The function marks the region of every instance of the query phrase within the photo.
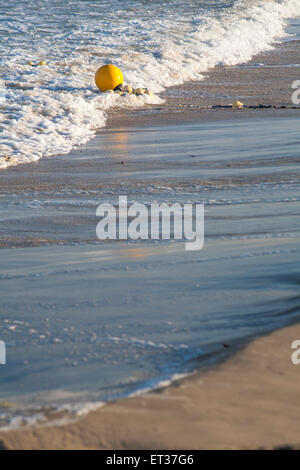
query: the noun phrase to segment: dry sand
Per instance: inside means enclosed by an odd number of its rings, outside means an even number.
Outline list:
[[[299,447],[300,440],[299,401],[300,379],[300,366],[293,365],[291,361],[291,343],[296,339],[300,339],[300,326],[296,325],[273,333],[268,336],[256,340],[226,362],[206,372],[199,372],[188,379],[161,391],[123,400],[109,404],[74,423],[61,426],[35,428],[7,433],[0,433],[0,444],[9,449],[213,449],[269,449],[289,446],[295,448]]]

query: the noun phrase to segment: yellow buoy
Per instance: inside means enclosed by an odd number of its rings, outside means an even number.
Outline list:
[[[109,64],[103,66],[98,69],[95,75],[95,82],[97,87],[103,92],[107,91],[107,90],[111,89],[115,90],[119,86],[123,84],[123,75],[120,69],[113,65]]]
[[[235,101],[232,105],[232,108],[235,109],[240,109],[244,107],[244,104],[243,103],[239,101]]]
[[[34,63],[31,61],[29,61],[28,64],[30,66],[34,66]]]

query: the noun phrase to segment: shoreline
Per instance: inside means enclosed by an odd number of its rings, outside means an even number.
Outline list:
[[[300,338],[300,324],[295,324],[252,341],[224,362],[210,367],[204,371],[197,372],[165,388],[138,396],[115,401],[69,424],[35,427],[7,432],[0,432],[0,448],[5,449],[28,449],[52,450],[93,449],[111,450],[168,449],[278,449],[283,448],[298,449],[300,424],[294,414],[298,404],[298,395],[300,383],[299,366],[293,365],[291,361],[292,350],[291,345],[293,341]]]
[[[300,74],[300,66],[298,56],[300,41],[293,40],[277,43],[273,49],[255,56],[248,62],[235,66],[220,66],[203,73],[203,80],[195,82],[186,82],[181,85],[168,88],[158,95],[166,101],[159,105],[147,105],[141,108],[110,108],[105,126],[96,131],[95,136],[86,144],[73,148],[70,153],[66,154],[43,157],[39,161],[9,166],[0,170],[0,181],[3,176],[31,168],[52,166],[53,162],[57,165],[66,164],[75,155],[96,145],[98,140],[104,133],[122,129],[153,127],[165,125],[198,122],[214,122],[226,120],[242,119],[291,117],[300,116],[300,107],[292,103],[291,98],[294,90],[290,87],[293,82],[299,80]],[[230,109],[229,105],[236,100],[241,100],[245,105],[244,109]],[[272,106],[272,108],[259,108],[259,105],[266,106]]]
[[[161,105],[151,105],[144,108],[129,109],[124,110],[116,108],[112,109],[105,127],[100,132],[117,129],[121,126],[130,127],[138,125],[140,127],[199,121],[205,122],[236,119],[245,119],[261,117],[288,117],[300,115],[300,107],[292,104],[291,97],[294,90],[291,87],[292,82],[300,79],[300,66],[298,54],[300,42],[295,40],[277,43],[272,50],[256,55],[248,62],[235,66],[220,66],[203,73],[203,80],[195,82],[187,82],[181,85],[168,88],[159,96],[166,101]],[[240,100],[245,104],[245,108],[240,110],[234,110],[227,107],[236,100]],[[259,107],[258,105],[279,107],[276,109]]]
[[[252,341],[242,350],[222,363],[212,367],[207,372],[195,372],[197,377],[185,379],[160,391],[111,403],[74,423],[66,425],[24,429],[0,434],[4,447],[16,449],[29,448],[97,448],[110,449],[235,448],[233,442],[240,448],[272,448],[288,444],[297,447],[299,440],[291,438],[300,430],[293,420],[293,412],[286,410],[286,414],[276,415],[276,407],[287,388],[291,401],[296,407],[297,377],[297,367],[290,368],[290,338],[295,339],[300,336],[300,326],[293,325]],[[64,176],[70,169],[74,173],[84,170],[91,176],[94,170],[94,163],[88,159],[72,161],[72,155],[79,155],[94,146],[97,153],[97,141],[107,132],[113,132],[119,128],[148,127],[199,121],[208,122],[231,119],[266,117],[270,118],[300,116],[300,108],[291,109],[288,100],[291,94],[288,83],[300,76],[300,66],[292,68],[285,67],[296,56],[297,44],[281,43],[278,49],[261,55],[253,60],[244,67],[218,68],[206,73],[204,81],[182,85],[166,91],[167,103],[158,108],[114,110],[105,128],[101,129],[93,141],[68,155],[43,158],[39,162],[11,167],[0,172],[1,192],[13,194],[29,191],[42,191],[46,188],[57,192],[66,186],[85,188],[84,176],[65,181]],[[247,109],[234,111],[229,109],[207,109],[213,100],[225,106],[236,97],[248,105],[269,104],[288,107],[284,109]],[[273,396],[269,406],[261,395],[259,388],[255,386],[255,380],[265,383],[266,390],[273,384],[276,390],[278,401]],[[269,68],[254,68],[257,60],[272,64],[276,57],[280,57],[282,68],[276,66],[277,77],[269,73]],[[258,424],[253,422],[253,414],[247,407],[254,399],[259,403]],[[287,438],[286,442],[280,441],[280,432],[273,428],[279,425]],[[103,161],[104,172],[119,164]],[[231,390],[217,390],[223,380]],[[253,381],[249,382],[243,371],[243,367],[249,372]],[[252,425],[248,435],[245,429],[249,421]],[[274,366],[270,356],[275,356],[278,365]],[[292,379],[295,383],[288,387],[286,382]],[[161,416],[164,412],[166,416],[162,427]],[[220,416],[229,420],[232,415],[232,422],[220,420]],[[255,88],[256,94],[250,97],[250,90]],[[102,168],[95,156],[96,168]],[[246,365],[249,361],[253,365],[248,371]],[[63,172],[57,180],[56,170]],[[281,350],[273,353],[280,342]],[[221,86],[224,91],[224,96],[219,96]],[[261,354],[264,362],[260,364],[258,358]],[[234,413],[237,402],[239,413]],[[269,434],[268,439],[263,440],[264,434]],[[104,179],[98,185],[105,186]],[[202,379],[207,387],[203,390]],[[120,428],[119,417],[124,425]],[[197,433],[201,436],[200,440],[195,437]],[[282,84],[288,70],[288,76]],[[128,412],[131,417],[128,424]],[[273,87],[270,95],[271,82]]]
[[[81,188],[83,184],[79,184],[78,172],[83,170],[89,178],[102,169],[104,174],[120,170],[120,161],[109,161],[98,154],[101,141],[107,134],[122,131],[128,132],[132,129],[154,128],[171,125],[198,122],[204,123],[265,118],[300,117],[300,106],[294,106],[291,102],[292,91],[291,84],[300,77],[300,66],[298,56],[300,41],[279,42],[276,48],[253,57],[252,61],[233,67],[217,67],[204,73],[204,79],[199,82],[190,82],[170,88],[160,95],[166,100],[161,106],[148,105],[143,108],[111,108],[105,127],[99,129],[93,139],[86,144],[73,149],[69,154],[56,155],[42,158],[38,161],[8,167],[0,171],[0,194],[21,194],[28,191],[62,189],[69,186]],[[225,106],[237,99],[242,100],[246,106],[257,106],[257,109],[240,109],[234,110],[227,107],[216,109],[211,106],[220,105]],[[258,109],[259,104],[277,106],[279,109]],[[127,142],[121,140],[115,144],[125,150]],[[255,67],[256,63],[262,63],[267,66]],[[88,155],[89,159],[82,159],[82,154]],[[121,167],[121,173],[128,170]],[[294,63],[295,67],[288,67]]]

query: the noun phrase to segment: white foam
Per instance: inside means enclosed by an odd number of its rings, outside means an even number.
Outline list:
[[[52,404],[47,407],[40,406],[35,409],[31,406],[25,406],[22,408],[13,407],[11,412],[0,413],[0,428],[1,432],[7,432],[22,428],[43,427],[51,425],[62,425],[67,424],[77,419],[85,416],[94,411],[98,410],[107,404],[109,400],[107,402],[99,401],[88,401],[66,402],[60,405]],[[129,394],[127,393],[118,397],[120,399],[126,397],[135,397],[149,393],[159,389],[165,388],[180,380],[192,375],[193,371],[184,373],[167,374],[165,378],[150,379]],[[58,391],[47,392],[48,399],[54,396],[67,399],[69,398],[76,399],[76,395],[82,396],[83,393],[66,392],[58,390]],[[48,417],[50,409],[50,419]]]
[[[69,153],[73,147],[87,143],[95,134],[95,130],[105,125],[109,109],[114,106],[131,107],[162,103],[157,94],[169,86],[177,85],[189,80],[200,80],[203,72],[219,64],[234,65],[247,61],[257,53],[271,48],[275,40],[286,36],[285,30],[287,18],[300,16],[300,0],[238,0],[233,7],[216,10],[197,11],[196,6],[184,14],[172,4],[169,10],[156,12],[151,5],[130,12],[125,7],[113,16],[108,8],[100,13],[80,10],[78,24],[72,28],[55,22],[57,3],[48,6],[53,23],[37,9],[29,14],[25,8],[24,17],[16,18],[13,23],[7,18],[1,38],[5,35],[5,27],[10,33],[9,47],[4,40],[0,46],[0,76],[5,82],[5,99],[1,98],[0,109],[0,168],[38,160],[43,156]],[[126,81],[136,87],[145,86],[153,90],[156,94],[139,96],[111,94],[100,94],[94,84],[94,73],[98,66],[111,61],[117,63],[123,71]],[[38,61],[42,58],[47,60],[48,65],[40,67],[26,65],[28,60]],[[40,22],[40,29],[52,32],[44,35],[36,30],[35,24]],[[71,4],[63,2],[68,15]],[[111,21],[117,17],[116,24]]]

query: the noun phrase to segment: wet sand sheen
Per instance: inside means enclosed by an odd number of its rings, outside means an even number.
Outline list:
[[[73,424],[5,433],[0,433],[3,446],[8,449],[182,449],[261,449],[290,448],[299,449],[299,423],[296,412],[298,408],[300,379],[299,367],[291,363],[291,345],[294,340],[300,338],[300,327],[296,325],[279,331],[253,342],[226,363],[216,367],[205,373],[200,373],[159,393],[146,394],[142,396],[112,403]]]
[[[20,305],[33,325],[41,315],[59,317],[62,327],[69,319],[63,314],[70,312],[80,319],[84,308],[94,331],[100,320],[92,315],[105,299],[106,312],[121,312],[124,307],[113,302],[113,310],[108,307],[115,295],[113,287],[107,287],[88,305],[90,298],[80,299],[81,286],[109,276],[113,280],[117,268],[125,292],[130,280],[130,263],[126,260],[114,265],[109,262],[103,274],[97,274],[88,267],[89,260],[80,266],[79,254],[95,248],[95,209],[100,198],[115,199],[122,189],[133,199],[195,201],[205,202],[209,208],[208,215],[206,265],[189,260],[177,249],[167,255],[164,247],[151,247],[158,258],[163,256],[164,262],[154,262],[152,256],[148,258],[143,247],[135,247],[139,253],[132,263],[135,277],[135,301],[126,305],[127,312],[133,311],[138,298],[139,305],[150,306],[148,314],[152,316],[150,291],[144,292],[142,283],[150,266],[155,276],[149,285],[165,299],[165,293],[158,290],[164,279],[172,280],[173,312],[177,309],[180,331],[184,304],[190,294],[190,313],[198,308],[200,296],[212,296],[206,306],[208,312],[216,306],[216,294],[220,305],[237,319],[246,297],[250,316],[261,333],[295,320],[299,314],[297,299],[297,269],[299,222],[298,123],[299,109],[290,109],[290,84],[299,74],[299,67],[287,68],[286,64],[295,62],[296,44],[282,45],[283,52],[264,54],[264,61],[283,65],[281,71],[275,75],[268,68],[216,69],[205,82],[171,90],[166,106],[159,110],[134,111],[125,115],[117,109],[107,129],[102,130],[93,142],[66,157],[51,157],[34,164],[13,168],[1,173],[1,200],[5,208],[2,235],[2,283],[6,283],[2,315],[7,318]],[[257,341],[218,370],[157,394],[111,404],[77,423],[66,427],[15,432],[1,436],[7,445],[16,448],[77,448],[114,448],[253,447],[282,445],[282,435],[291,443],[298,443],[291,438],[298,425],[292,419],[293,411],[287,405],[279,417],[283,425],[275,432],[271,432],[275,423],[274,409],[283,393],[282,377],[290,381],[298,370],[290,368],[290,336],[299,333],[296,328]],[[236,97],[248,102],[284,105],[286,109],[256,110],[202,110],[213,101],[220,103],[219,89],[224,91],[224,105]],[[71,288],[66,301],[58,269],[67,261],[67,252],[59,252],[58,245],[71,245],[80,269],[68,272]],[[255,422],[246,435],[245,424],[250,421],[249,402],[261,402],[257,419],[267,422],[263,433],[255,435]],[[278,352],[282,360],[274,376],[268,344],[282,346]],[[37,271],[42,279],[35,283],[34,299],[26,296],[35,274],[34,257],[40,262]],[[250,321],[237,327],[237,336],[248,338],[253,332]],[[256,355],[262,349],[266,350],[265,367],[261,367]],[[50,285],[55,287],[55,301],[44,293]],[[290,390],[290,404],[295,402],[296,380]],[[159,432],[161,411],[165,413],[166,427]],[[269,386],[272,382],[277,394],[270,402]],[[247,377],[238,364],[250,363]],[[83,342],[79,326],[72,336]],[[18,282],[18,297],[11,303],[11,292],[15,291]],[[253,146],[253,131],[259,135],[257,146]],[[116,410],[121,413],[122,427],[117,423]],[[57,333],[48,324],[52,342]],[[256,385],[263,382],[263,398]],[[217,335],[218,349],[225,336]],[[175,419],[180,423],[178,435],[175,431]],[[209,97],[200,94],[210,87]],[[186,282],[175,276],[177,269]],[[254,88],[255,96],[246,98]],[[270,95],[270,83],[276,88]],[[48,245],[54,245],[48,257]],[[171,304],[162,304],[168,312]],[[219,385],[227,383],[227,392]],[[248,83],[241,86],[241,76]],[[195,103],[195,92],[201,97]],[[114,255],[118,260],[118,253],[114,246]],[[230,89],[225,92],[224,80]],[[142,259],[140,268],[135,259]],[[73,291],[79,296],[76,304]],[[29,341],[28,331],[23,337]]]

